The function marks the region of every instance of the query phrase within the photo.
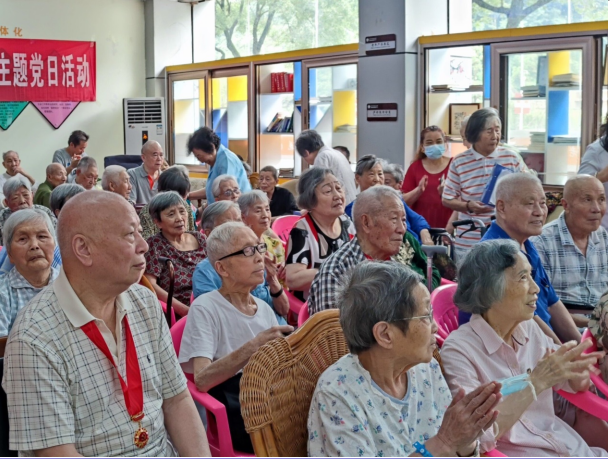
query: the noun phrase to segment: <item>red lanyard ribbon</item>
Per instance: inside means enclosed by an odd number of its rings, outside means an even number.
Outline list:
[[[139,448],[143,448],[146,444],[148,440],[148,434],[146,430],[142,428],[140,422],[144,418],[143,405],[143,392],[142,379],[136,350],[133,338],[128,321],[127,316],[124,316],[123,322],[126,338],[126,373],[127,383],[122,377],[106,342],[94,321],[92,321],[82,326],[81,329],[87,336],[110,361],[116,369],[124,396],[126,407],[132,421],[137,422],[139,427],[134,437],[134,442]]]

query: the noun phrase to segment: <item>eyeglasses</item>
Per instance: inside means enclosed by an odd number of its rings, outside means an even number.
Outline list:
[[[261,254],[265,254],[267,251],[267,247],[265,243],[262,243],[255,246],[248,246],[243,249],[222,257],[217,260],[219,261],[234,256],[243,254],[246,257],[252,257],[257,250]]]
[[[234,188],[236,189],[229,189],[224,192],[224,196],[229,197],[234,195],[237,196],[241,194],[241,192],[239,188]]]
[[[427,315],[417,316],[407,318],[397,319],[392,322],[402,321],[406,321],[420,319],[428,319],[431,324],[433,320],[433,311],[431,308],[430,311]]]

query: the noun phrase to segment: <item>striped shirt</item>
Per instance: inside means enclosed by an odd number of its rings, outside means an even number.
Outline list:
[[[472,148],[455,157],[450,166],[443,193],[443,199],[449,200],[458,199],[465,201],[480,201],[491,176],[494,167],[497,163],[515,172],[528,172],[516,153],[504,147],[499,147],[492,153],[486,157],[478,153]],[[479,241],[481,236],[479,232],[470,232],[461,237],[459,229],[455,242],[456,247],[468,250]],[[475,216],[486,224],[490,224],[494,211],[487,213],[479,214]],[[460,211],[457,220],[469,219],[474,216]]]

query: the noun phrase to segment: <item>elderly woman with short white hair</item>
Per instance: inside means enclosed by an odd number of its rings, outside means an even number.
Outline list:
[[[442,355],[447,380],[453,393],[474,388],[492,381],[504,382],[502,392],[504,398],[497,408],[499,414],[495,428],[486,430],[481,438],[482,451],[497,449],[510,457],[522,456],[531,457],[557,456],[566,457],[607,457],[608,428],[606,422],[573,411],[574,419],[561,419],[555,414],[553,388],[564,390],[571,393],[588,390],[590,386],[589,371],[600,371],[592,367],[603,353],[582,354],[592,344],[589,339],[580,344],[570,341],[560,346],[555,344],[533,320],[539,288],[531,275],[532,267],[516,241],[499,239],[481,242],[471,249],[460,268],[454,302],[462,310],[473,314],[470,321],[451,333],[443,344]]]
[[[145,275],[154,288],[160,301],[167,302],[170,279],[168,269],[160,259],[162,257],[170,259],[173,263],[175,272],[174,297],[172,304],[178,317],[188,314],[192,291],[192,276],[196,266],[200,262],[206,257],[206,244],[205,237],[198,231],[187,231],[188,211],[185,207],[183,198],[176,191],[168,191],[156,194],[148,204],[148,210],[153,221],[160,231],[156,234],[148,238],[149,251],[145,254],[146,262]]]
[[[25,209],[10,216],[4,225],[3,242],[7,250],[9,259],[14,266],[8,273],[0,278],[0,336],[6,336],[10,332],[18,312],[35,296],[45,287],[53,282],[59,273],[58,269],[52,267],[54,252],[56,245],[54,227],[48,215],[39,209]]]
[[[235,177],[227,174],[223,174],[214,179],[211,190],[215,201],[230,200],[236,203],[241,194],[242,193]]]
[[[340,323],[350,352],[325,370],[318,380],[310,406],[308,425],[308,456],[397,457],[416,456],[432,457],[479,456],[478,438],[484,430],[492,426],[497,416],[494,406],[498,403],[500,386],[493,382],[478,387],[467,394],[462,390],[452,399],[438,362],[434,357],[436,347],[435,334],[438,328],[433,318],[429,294],[419,275],[400,263],[366,261],[357,265],[347,277],[339,294]]]
[[[33,208],[41,210],[48,215],[54,227],[56,227],[57,220],[48,207],[33,204],[33,196],[31,184],[26,178],[20,175],[16,176],[6,181],[3,187],[3,193],[5,197],[7,207],[0,211],[0,236],[2,233],[4,225],[10,215],[20,210]]]

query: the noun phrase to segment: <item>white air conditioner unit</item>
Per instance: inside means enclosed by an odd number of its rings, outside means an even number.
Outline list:
[[[165,109],[164,98],[158,97],[148,97],[144,98],[129,98],[123,99],[124,131],[125,154],[130,155],[139,155],[143,144],[150,140],[155,140],[161,144],[165,152],[166,140]]]

